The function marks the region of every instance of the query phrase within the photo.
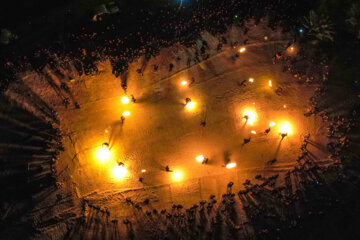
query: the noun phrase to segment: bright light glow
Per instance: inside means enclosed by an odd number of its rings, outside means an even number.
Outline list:
[[[285,122],[280,128],[280,133],[283,134],[289,134],[291,129],[289,122]]]
[[[226,168],[230,169],[236,167],[237,164],[234,162],[232,163],[228,163],[226,166]]]
[[[188,84],[188,82],[186,80],[182,80],[184,81],[181,81],[181,85],[183,85],[184,86]]]
[[[101,162],[105,162],[105,161],[109,160],[110,156],[110,151],[108,146],[104,144],[100,149],[97,154],[98,158]]]
[[[122,114],[123,117],[127,117],[130,116],[130,112],[128,111],[124,111]]]
[[[254,82],[254,79],[253,78],[249,78],[249,82]]]
[[[256,134],[256,131],[252,130],[251,132],[252,134]]]
[[[204,160],[205,159],[203,155],[200,155],[195,158],[198,163],[199,161],[201,164]]]
[[[288,106],[284,105],[282,106],[285,108]]]
[[[269,83],[268,83],[271,88],[272,86],[272,82],[273,81],[269,80]]]
[[[247,120],[247,124],[251,124],[251,125],[255,122],[256,118],[256,113],[254,111],[250,110],[245,110],[244,115],[243,115],[246,122]],[[247,119],[244,117],[247,116]]]
[[[264,40],[268,40],[268,36],[264,36]]]
[[[188,102],[186,105],[186,109],[189,110],[193,110],[195,108],[196,104],[196,102],[190,101],[192,102]]]
[[[146,169],[142,169],[141,172],[144,173],[146,172]]]
[[[272,127],[276,125],[276,123],[274,122],[270,122],[269,126]]]
[[[240,48],[239,52],[241,53],[245,52],[246,48],[245,47],[241,47],[243,48]]]
[[[173,176],[174,180],[178,181],[182,179],[183,176],[181,172],[177,171],[175,171],[174,173],[173,171]]]
[[[123,104],[127,104],[131,101],[130,100],[127,96],[123,96],[121,99],[121,101]]]
[[[125,177],[127,173],[127,169],[124,166],[120,165],[118,166],[117,166],[113,169],[113,173],[114,177],[120,179],[120,178],[124,178]]]

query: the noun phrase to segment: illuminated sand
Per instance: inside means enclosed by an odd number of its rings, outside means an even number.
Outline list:
[[[274,49],[281,49],[288,43],[277,33],[269,34],[269,40],[265,42],[259,30],[249,30],[249,44],[234,63],[230,58],[233,51],[225,47],[224,51],[199,64],[186,68],[186,58],[183,51],[178,52],[182,58],[181,65],[175,63],[174,72],[168,73],[168,65],[176,56],[171,49],[164,49],[160,56],[148,62],[143,77],[135,72],[143,63],[142,59],[130,66],[128,77],[128,95],[133,94],[137,100],[136,103],[123,104],[121,100],[124,95],[121,85],[121,81],[111,74],[111,68],[108,62],[99,66],[100,73],[96,76],[84,76],[67,83],[81,108],[76,110],[72,105],[67,110],[61,105],[61,101],[43,79],[39,81],[36,75],[26,77],[25,82],[37,82],[38,89],[33,89],[58,111],[64,138],[65,152],[61,153],[57,168],[62,180],[80,197],[85,197],[95,204],[108,208],[114,216],[131,215],[125,202],[125,197],[131,197],[135,202],[150,198],[153,207],[166,208],[175,203],[180,203],[187,207],[213,194],[218,196],[226,191],[226,184],[230,181],[234,182],[234,190],[238,190],[245,179],[253,179],[256,174],[269,175],[289,170],[293,166],[298,155],[303,134],[311,133],[315,142],[325,142],[321,120],[314,117],[307,118],[303,115],[307,110],[307,99],[312,95],[314,87],[307,87],[288,73],[282,73],[282,65],[273,65],[271,59],[274,54]],[[110,159],[102,161],[98,160],[98,152],[105,141],[110,144]],[[123,179],[114,178],[114,169],[122,161],[128,171]],[[256,118],[253,124],[246,123],[243,117],[246,110],[256,112]],[[291,130],[281,142],[280,129],[285,122],[289,122]],[[194,110],[188,111],[185,107],[185,100],[188,96],[196,104]],[[210,160],[207,165],[200,164],[195,158],[201,153]],[[326,154],[319,149],[313,147],[311,151],[321,160]],[[224,168],[225,158],[237,164],[236,168],[228,169]],[[276,122],[267,136],[263,134],[271,122]],[[195,82],[190,88],[181,81],[191,82],[191,77],[195,77]],[[123,124],[120,117],[124,111],[130,111]],[[247,82],[247,86],[239,86],[242,81],[253,77],[253,82]],[[153,73],[152,64],[160,65],[159,72]],[[228,34],[234,39],[238,33],[235,28]],[[217,43],[205,33],[204,37],[211,44]],[[272,167],[266,162],[276,157],[277,161]],[[251,142],[243,146],[243,139],[251,136]],[[281,97],[274,92],[280,86],[283,90]],[[164,171],[167,164],[176,174]],[[206,126],[202,129],[199,124],[206,120]],[[144,177],[143,183],[139,182],[139,177]],[[272,87],[268,86],[271,79]],[[140,171],[146,169],[145,174]]]

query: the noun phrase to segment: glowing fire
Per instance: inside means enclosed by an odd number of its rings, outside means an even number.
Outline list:
[[[254,79],[253,78],[249,78],[249,82],[252,82],[250,83],[254,82]]]
[[[198,163],[199,161],[201,164],[204,160],[205,159],[203,155],[200,155],[195,158]]]
[[[245,52],[246,48],[245,47],[241,47],[243,48],[240,48],[239,52],[241,53]]]
[[[130,116],[130,112],[128,111],[124,111],[122,114],[123,117],[127,117]]]
[[[182,172],[176,171],[174,172],[173,173],[173,179],[177,181],[181,180],[183,177]]]
[[[252,134],[256,134],[256,131],[252,130],[251,132]]]
[[[188,102],[186,105],[186,109],[189,110],[189,111],[194,109],[196,105],[196,102],[190,101],[192,102]]]
[[[247,124],[251,124],[251,125],[255,122],[256,118],[256,113],[254,111],[250,110],[247,110],[245,111],[243,116],[244,116],[245,121],[247,121]]]
[[[230,169],[236,167],[237,164],[234,162],[232,163],[228,163],[226,166],[227,169]]]
[[[268,83],[271,88],[272,86],[272,81],[270,79]]]
[[[272,127],[276,125],[276,123],[274,122],[270,122],[269,127]]]
[[[188,84],[188,82],[186,80],[182,80],[184,81],[181,81],[181,85],[183,85],[184,86]]]
[[[113,173],[114,177],[120,179],[120,178],[124,178],[126,175],[127,173],[127,169],[122,165],[118,165],[120,166],[117,166],[113,169]]]
[[[97,154],[98,158],[101,162],[105,162],[105,161],[109,160],[110,156],[110,153],[109,146],[106,142],[105,145],[104,143],[100,149]]]
[[[123,104],[127,104],[131,101],[130,100],[127,96],[123,96],[121,99],[121,101]]]
[[[289,134],[291,129],[289,122],[285,122],[280,128],[280,133],[283,134]]]
[[[141,172],[144,173],[146,172],[146,169],[142,169]]]

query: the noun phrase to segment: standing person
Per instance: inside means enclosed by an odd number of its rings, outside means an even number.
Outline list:
[[[192,76],[191,81],[189,85],[190,88],[195,82],[195,78],[193,77]]]
[[[136,100],[133,94],[131,94],[131,100],[134,104],[136,101]]]

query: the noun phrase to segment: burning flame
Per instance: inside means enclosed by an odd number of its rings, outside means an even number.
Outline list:
[[[123,96],[121,99],[121,101],[123,104],[127,104],[131,101],[130,100],[127,96]]]
[[[105,161],[109,160],[110,156],[110,150],[108,144],[103,144],[99,151],[98,151],[97,155],[98,159],[102,162],[107,162]]]
[[[124,111],[122,114],[123,117],[127,117],[130,116],[130,112],[128,111]]]
[[[118,165],[120,166],[117,166],[113,169],[113,173],[114,177],[120,179],[120,178],[124,178],[126,175],[127,173],[127,169],[122,165]]]
[[[198,163],[199,161],[201,164],[204,160],[205,159],[203,155],[200,155],[195,158]]]
[[[182,172],[178,171],[175,171],[173,174],[173,179],[176,181],[178,181],[182,179],[183,177]]]
[[[252,130],[251,132],[252,134],[256,134],[256,131]]]
[[[271,88],[272,86],[272,82],[273,81],[269,80],[269,83],[268,83]]]
[[[246,49],[247,48],[243,47],[241,48],[240,48],[239,52],[242,53],[246,51]]]
[[[230,169],[236,167],[237,164],[234,162],[232,163],[228,163],[226,166],[227,169]]]
[[[250,83],[254,82],[254,79],[253,78],[249,78],[249,82],[252,82]]]
[[[181,81],[181,85],[183,85],[184,86],[188,84],[188,82],[186,80],[182,80],[184,81]]]
[[[246,110],[244,113],[245,122],[246,120],[247,122],[247,123],[252,125],[255,122],[256,118],[256,113],[254,111],[250,110]],[[246,118],[247,116],[247,120]]]
[[[141,172],[144,173],[146,172],[146,169],[142,169]]]
[[[289,122],[285,122],[280,128],[280,133],[283,134],[289,134],[291,129]]]
[[[194,109],[197,103],[192,101],[190,103],[189,101],[186,105],[186,109],[189,110],[189,111]]]
[[[274,122],[270,122],[269,127],[272,127],[276,125],[276,123]]]

